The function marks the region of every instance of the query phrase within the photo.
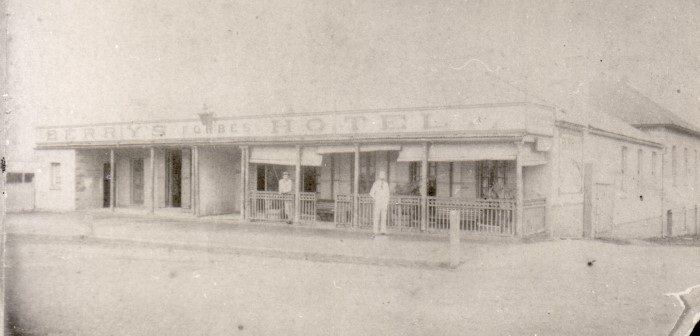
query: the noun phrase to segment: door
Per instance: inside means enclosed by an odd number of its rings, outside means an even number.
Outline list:
[[[132,190],[131,197],[131,204],[136,205],[143,205],[144,201],[144,160],[141,158],[137,159],[132,159],[131,164],[131,173],[132,178],[131,189]]]
[[[597,236],[610,237],[613,233],[614,198],[613,186],[609,184],[595,184],[594,213],[594,228]]]
[[[106,207],[110,207],[111,193],[110,184],[111,174],[111,170],[110,163],[104,163],[103,166],[103,207],[108,208]]]

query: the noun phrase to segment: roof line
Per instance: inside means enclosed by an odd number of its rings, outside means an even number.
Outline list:
[[[652,105],[667,114],[669,115],[665,116],[670,118],[672,123],[668,124],[665,123],[661,124],[639,124],[642,125],[657,125],[670,126],[672,125],[682,130],[686,130],[692,132],[692,134],[700,136],[700,129],[697,129],[695,125],[686,120],[667,108],[666,108],[643,93],[633,85],[627,81],[625,81],[624,84],[639,97],[648,103]],[[686,127],[683,125],[679,125],[678,121],[682,122],[691,127],[691,128]]]
[[[692,129],[687,128],[676,124],[666,123],[657,123],[653,124],[632,124],[632,126],[640,128],[662,127],[673,128],[689,134],[695,136],[700,137],[700,130]]]

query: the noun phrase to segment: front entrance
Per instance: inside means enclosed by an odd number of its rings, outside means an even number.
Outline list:
[[[111,173],[111,168],[110,163],[104,163],[103,166],[103,207],[106,208],[110,207],[111,199],[111,194],[110,179],[112,178]]]
[[[182,207],[182,152],[178,150],[167,151],[166,162],[166,206],[171,207]]]

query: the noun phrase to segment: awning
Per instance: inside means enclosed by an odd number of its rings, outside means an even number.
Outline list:
[[[449,162],[466,161],[495,160],[515,160],[517,155],[517,148],[514,144],[506,143],[464,143],[462,144],[434,144],[430,146],[428,160],[433,162],[438,161],[445,161]]]
[[[269,164],[295,166],[297,162],[297,151],[296,147],[290,146],[262,146],[258,147],[251,147],[250,159],[248,160],[252,163],[261,164]],[[316,147],[302,147],[301,164],[303,166],[321,166],[322,160],[322,156],[316,153]]]
[[[492,160],[515,160],[517,153],[517,148],[512,144],[486,143],[488,144],[433,144],[429,146],[428,155],[428,161],[435,162],[448,162],[469,161]],[[423,158],[423,147],[420,145],[404,145],[399,153],[397,161],[402,162],[421,161]]]
[[[399,153],[397,160],[398,162],[402,162],[423,161],[423,145],[404,145]]]
[[[345,153],[354,153],[355,149],[354,145],[335,145],[333,146],[321,146],[317,147],[316,152],[318,154]],[[401,145],[379,144],[368,144],[366,145],[360,145],[360,152],[388,151],[397,151],[401,150],[402,146]]]

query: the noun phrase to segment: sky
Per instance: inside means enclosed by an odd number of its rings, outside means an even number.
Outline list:
[[[580,1],[344,1],[295,1],[103,0],[9,1],[9,81],[11,117],[19,134],[29,133],[34,126],[126,121],[195,118],[205,107],[217,116],[226,116],[471,103],[479,98],[468,91],[475,71],[487,71],[542,99],[563,105],[584,95],[586,83],[597,80],[623,80],[692,123],[700,125],[700,13],[700,0]]]

